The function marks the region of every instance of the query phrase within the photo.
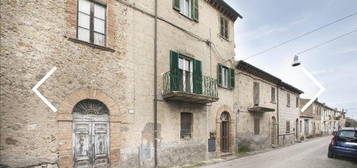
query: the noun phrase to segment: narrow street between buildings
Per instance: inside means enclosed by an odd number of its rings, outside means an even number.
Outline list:
[[[314,139],[307,142],[297,144],[283,148],[267,152],[249,156],[220,163],[201,167],[203,168],[352,168],[357,167],[357,162],[351,159],[347,159],[337,158],[331,159],[327,157],[328,145],[332,137],[328,136]]]

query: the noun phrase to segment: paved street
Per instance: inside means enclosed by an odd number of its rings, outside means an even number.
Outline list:
[[[287,147],[263,153],[229,161],[216,164],[212,165],[205,166],[202,168],[352,168],[357,167],[357,163],[354,163],[350,160],[335,159],[331,159],[327,158],[327,151],[329,142],[332,137],[324,137],[320,138],[317,138],[307,142],[301,143]]]

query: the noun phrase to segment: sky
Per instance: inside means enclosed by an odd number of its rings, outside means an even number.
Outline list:
[[[276,0],[224,0],[230,5],[239,13],[244,17],[236,20],[235,27],[236,59],[245,61],[263,70],[304,91],[301,97],[306,98],[312,98],[320,89],[302,72],[301,67],[292,67],[293,58],[295,54],[334,38],[357,29],[357,14],[337,23],[265,53],[248,59],[246,58],[273,46],[346,16],[351,14],[357,12],[357,0]],[[333,108],[347,109],[347,116],[357,119],[357,31],[337,40],[299,55],[302,66],[306,68],[326,89],[320,96],[318,100]]]

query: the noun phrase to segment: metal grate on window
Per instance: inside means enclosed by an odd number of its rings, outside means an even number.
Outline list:
[[[183,112],[185,113],[181,113],[181,127],[180,136],[182,139],[191,138],[192,136],[192,125],[193,117],[192,113],[187,113]]]

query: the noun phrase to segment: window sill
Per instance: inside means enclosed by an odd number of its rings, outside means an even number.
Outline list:
[[[229,40],[230,39],[223,36],[220,34],[219,33],[219,37],[224,40],[228,42],[232,42]]]
[[[115,52],[115,50],[111,48],[103,46],[98,45],[84,41],[78,39],[72,38],[68,38],[69,41],[73,41],[72,42],[81,44],[86,45],[93,48],[98,49],[100,49],[104,51]]]
[[[229,90],[233,90],[234,88],[225,87],[223,86],[219,86],[220,88]]]

